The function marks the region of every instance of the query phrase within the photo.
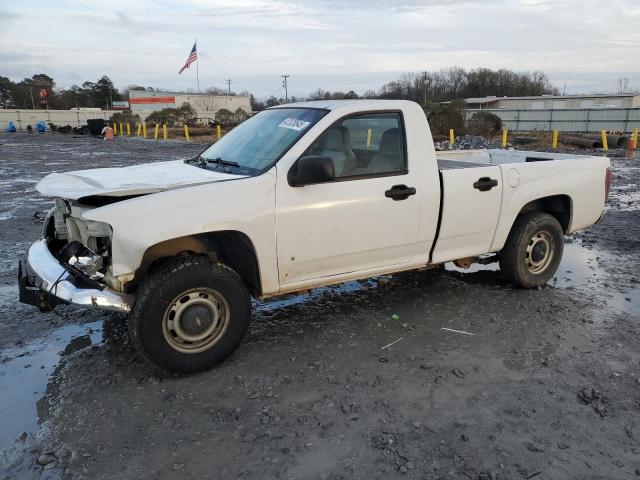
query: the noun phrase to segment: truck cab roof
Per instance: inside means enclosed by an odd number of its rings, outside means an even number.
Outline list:
[[[330,110],[332,111],[351,107],[357,104],[358,108],[364,111],[369,110],[378,110],[383,109],[398,110],[409,105],[418,105],[414,102],[405,100],[393,100],[348,99],[344,100],[324,100],[289,103],[270,107],[270,109],[285,108],[312,108]]]

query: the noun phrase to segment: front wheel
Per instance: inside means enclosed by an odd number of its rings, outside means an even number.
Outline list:
[[[510,232],[505,245],[500,254],[500,268],[504,275],[515,285],[525,288],[533,288],[546,284],[554,275],[560,263],[563,252],[563,230],[556,218],[548,214],[540,212],[524,212],[518,216]]]
[[[246,333],[250,319],[250,300],[247,290],[237,273],[222,264],[214,264],[208,257],[192,255],[176,257],[168,261],[146,279],[139,289],[135,305],[128,319],[129,334],[132,342],[147,359],[167,370],[178,373],[192,373],[208,369],[222,361],[235,350]]]

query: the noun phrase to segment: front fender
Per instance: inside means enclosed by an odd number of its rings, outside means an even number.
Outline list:
[[[276,235],[275,230],[275,175],[273,169],[259,176],[164,191],[111,204],[85,212],[82,218],[108,223],[113,228],[112,249],[112,267],[114,276],[131,275],[137,270],[147,249],[161,242],[180,237],[215,231],[234,230],[244,233],[254,244],[265,291],[269,291],[274,284],[277,291]]]

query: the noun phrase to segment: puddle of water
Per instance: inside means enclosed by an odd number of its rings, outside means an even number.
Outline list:
[[[45,393],[49,379],[60,360],[59,352],[71,353],[76,348],[98,343],[102,341],[102,321],[97,321],[82,325],[68,325],[51,332],[46,338],[33,341],[18,347],[13,347],[3,350],[0,355],[0,426],[0,449],[23,432],[31,433],[35,432],[41,419],[38,409],[38,403]]]
[[[570,243],[565,243],[562,260],[554,277],[547,285],[557,288],[581,287],[604,279],[605,274],[599,264],[608,261],[611,257],[610,255],[598,250],[586,248],[578,240]],[[457,267],[452,263],[446,263],[445,270],[459,272],[463,274],[471,274],[481,272],[495,272],[499,270],[498,262],[487,265],[473,264],[468,269],[464,269]]]
[[[601,251],[585,247],[578,240],[564,245],[563,258],[553,279],[549,282],[549,286],[556,288],[565,288],[582,287],[596,283],[602,283],[607,276],[600,264],[611,261],[612,256]],[[314,289],[307,293],[299,295],[293,295],[282,298],[276,298],[272,300],[254,301],[254,308],[256,312],[273,310],[288,306],[301,304],[310,301],[316,301],[323,296],[328,294],[332,295],[357,291],[372,287],[377,284],[376,278],[364,281],[352,281],[342,284]],[[462,273],[464,278],[465,276],[484,272],[499,272],[498,262],[486,265],[474,263],[467,269],[459,268],[450,262],[445,264],[445,270]],[[491,283],[490,278],[485,281]]]
[[[600,264],[606,262],[612,258],[611,255],[598,250],[586,248],[578,242],[565,243],[562,260],[554,277],[549,284],[557,288],[578,287],[582,287],[595,282],[601,282],[605,279],[607,275],[603,270]]]
[[[640,310],[640,287],[638,287],[626,292],[623,292],[615,296],[608,301],[608,305],[613,309],[615,313],[624,313],[637,315]]]

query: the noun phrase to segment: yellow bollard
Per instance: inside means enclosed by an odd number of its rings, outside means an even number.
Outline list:
[[[163,124],[163,140],[167,140],[168,136],[167,129],[167,125],[165,124]]]
[[[188,126],[186,125],[184,125],[184,129],[185,137],[187,142],[190,141]]]
[[[450,144],[452,144],[452,146],[455,141],[454,129],[450,129],[449,132],[449,134]]]
[[[221,126],[219,124],[217,125],[216,126],[217,140],[220,140],[222,135],[221,134]]]
[[[552,143],[552,147],[553,149],[557,149],[558,139],[558,130],[553,130]]]
[[[372,133],[372,129],[370,127],[367,132],[367,144],[366,142],[367,149],[369,149],[371,144]]]
[[[505,127],[502,132],[502,139],[501,144],[502,148],[506,148],[507,144],[508,131]]]
[[[127,122],[126,124],[127,136],[130,136],[131,134],[130,124]]]
[[[606,131],[603,129],[601,132],[601,134],[602,146],[605,151],[608,151],[608,144]]]
[[[141,134],[142,124],[139,124],[137,125],[136,136],[141,136]]]
[[[143,138],[146,139],[147,137],[147,128],[146,123],[144,123],[142,124]]]
[[[158,139],[159,131],[159,124],[156,123],[155,128],[154,136],[154,140],[156,140]]]
[[[632,147],[633,149],[637,149],[638,147],[638,140],[639,130],[638,128],[634,128],[633,130],[632,139],[633,144]]]
[[[114,135],[117,135],[118,130],[117,125],[118,124],[114,122],[113,125],[113,131]]]
[[[124,131],[123,126],[124,126],[122,122],[120,124],[120,135],[122,136],[124,135]]]

